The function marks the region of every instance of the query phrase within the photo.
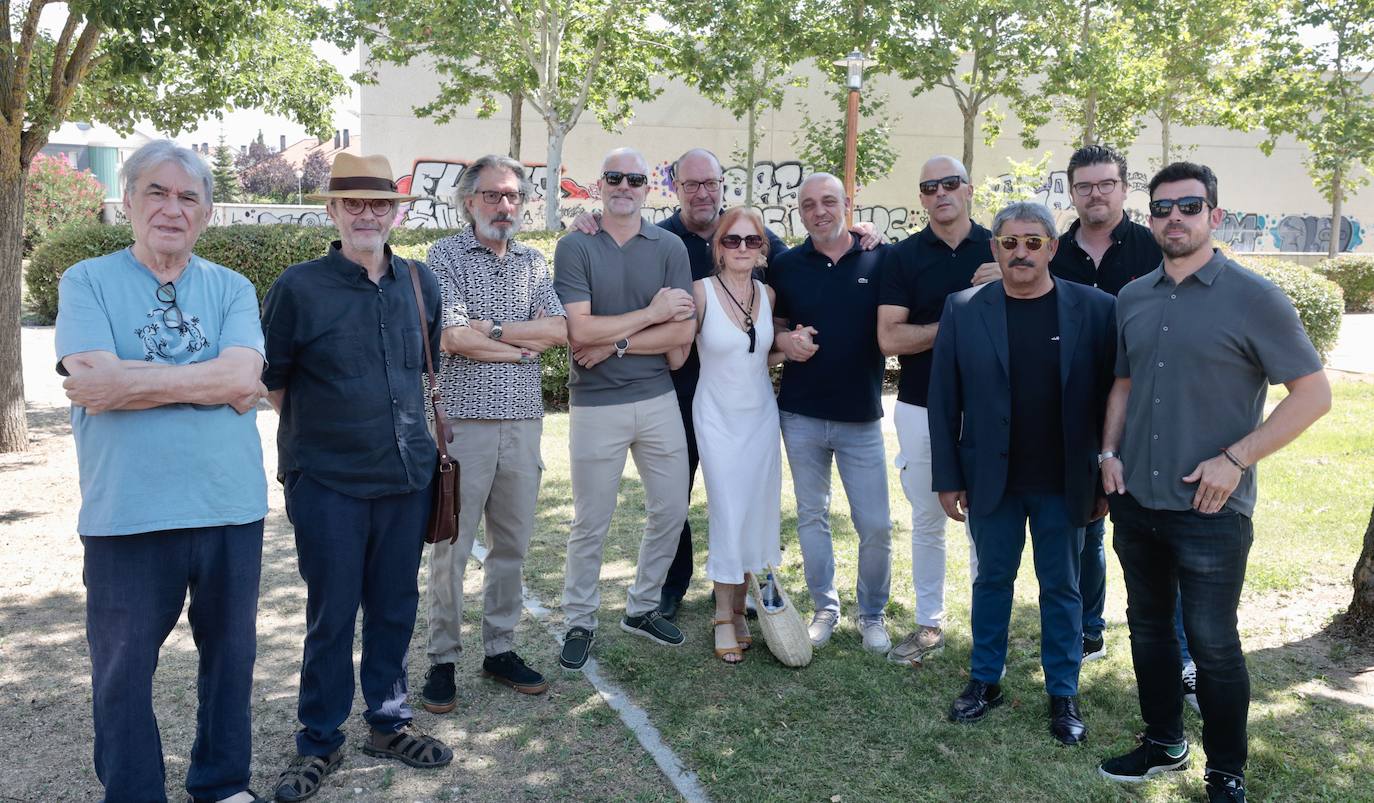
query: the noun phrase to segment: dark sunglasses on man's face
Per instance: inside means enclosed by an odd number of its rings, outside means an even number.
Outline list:
[[[933,179],[919,182],[918,186],[921,194],[929,196],[933,195],[937,192],[938,188],[942,187],[947,191],[953,192],[959,188],[965,181],[961,176],[953,175],[937,179]]]
[[[722,236],[719,242],[723,248],[734,250],[740,248],[741,244],[746,248],[750,250],[758,250],[762,248],[763,242],[763,237],[759,235],[749,235],[743,236],[730,234]]]
[[[1159,219],[1168,218],[1176,205],[1183,215],[1194,216],[1202,212],[1207,203],[1205,198],[1198,196],[1187,196],[1175,199],[1154,199],[1149,204],[1149,210],[1152,217]]]
[[[604,171],[602,177],[608,185],[615,186],[620,185],[623,179],[631,187],[637,188],[644,186],[647,182],[648,178],[645,174],[639,173],[626,173],[618,171]]]
[[[1048,242],[1049,238],[1035,235],[1023,236],[1008,235],[995,238],[1001,249],[1010,253],[1017,249],[1018,244],[1024,244],[1028,251],[1037,251]]]

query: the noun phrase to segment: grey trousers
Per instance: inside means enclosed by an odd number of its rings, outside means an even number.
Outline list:
[[[675,554],[688,507],[688,467],[685,433],[675,391],[631,404],[600,406],[572,406],[570,416],[570,451],[574,514],[567,549],[563,606],[566,626],[596,629],[600,597],[598,585],[602,566],[604,543],[617,503],[627,451],[632,454],[644,488],[646,517],[634,582],[627,594],[626,615],[639,616],[657,608],[663,582]]]
[[[453,420],[448,450],[460,465],[460,505],[459,540],[453,545],[443,541],[430,549],[428,596],[429,639],[427,652],[431,663],[455,663],[460,655],[464,575],[479,524],[485,516],[485,540],[489,551],[483,565],[483,613],[482,640],[485,656],[496,655],[513,649],[514,631],[522,610],[522,567],[534,526],[537,500],[543,469],[540,453],[542,419],[508,420]]]

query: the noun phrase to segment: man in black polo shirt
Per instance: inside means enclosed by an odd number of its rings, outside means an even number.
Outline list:
[[[973,191],[965,166],[951,156],[935,156],[926,162],[919,177],[920,200],[931,221],[923,230],[889,249],[878,306],[878,341],[885,355],[899,355],[901,370],[894,420],[901,450],[896,461],[905,494],[913,507],[911,540],[916,629],[889,653],[889,660],[915,666],[943,649],[944,586],[946,558],[946,518],[932,487],[931,453],[927,408],[933,346],[945,300],[951,294],[1001,277],[990,248],[990,232],[968,217]],[[970,575],[976,575],[977,559],[970,545]]]
[[[876,315],[883,248],[865,252],[844,224],[850,202],[837,178],[827,173],[814,173],[803,182],[799,195],[800,214],[809,235],[806,241],[775,259],[768,278],[775,291],[775,345],[786,357],[778,403],[783,438],[794,483],[798,518],[798,536],[815,611],[810,627],[811,640],[818,647],[827,643],[840,616],[840,603],[834,585],[835,564],[829,524],[831,461],[837,462],[859,538],[857,594],[859,624],[867,651],[885,653],[891,645],[883,620],[890,587],[890,522],[880,397],[884,361],[876,339]]]
[[[436,278],[426,266],[394,256],[386,243],[398,202],[414,198],[396,191],[387,159],[340,154],[333,164],[328,191],[312,197],[324,201],[340,236],[324,257],[287,268],[268,291],[262,316],[268,366],[262,379],[279,414],[279,477],[284,484],[287,514],[294,528],[300,573],[307,584],[306,632],[298,704],[297,756],[280,775],[274,795],[281,802],[309,798],[343,759],[343,731],[354,701],[353,638],[358,606],[363,608],[361,683],[370,733],[361,749],[369,755],[397,759],[416,768],[447,766],[454,753],[441,742],[412,728],[407,695],[407,656],[419,599],[418,576],[437,450],[427,424],[421,376],[425,368],[425,337],[433,354],[440,352],[441,298]],[[411,273],[415,270],[423,290],[424,320],[420,320]]]
[[[1060,236],[1058,248],[1049,268],[1056,277],[1095,287],[1116,296],[1128,282],[1159,267],[1163,254],[1149,229],[1130,220],[1124,213],[1124,203],[1129,190],[1126,158],[1107,147],[1092,145],[1075,151],[1068,162],[1067,176],[1078,219]],[[1104,619],[1106,564],[1104,516],[1086,526],[1081,565],[1080,590],[1083,601],[1083,661],[1105,658]]]

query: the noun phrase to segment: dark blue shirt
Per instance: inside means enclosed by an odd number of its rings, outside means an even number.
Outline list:
[[[1078,283],[1096,287],[1114,296],[1129,282],[1149,273],[1161,265],[1163,255],[1150,229],[1131,220],[1124,215],[1112,233],[1112,243],[1104,254],[1100,266],[1075,240],[1082,221],[1075,220],[1068,230],[1060,236],[1057,251],[1050,264],[1050,270],[1055,276]]]
[[[772,260],[767,277],[776,294],[775,317],[787,322],[788,330],[799,324],[817,329],[814,339],[819,349],[808,361],[785,363],[778,400],[779,410],[822,419],[849,422],[873,421],[882,418],[881,396],[884,362],[876,337],[876,315],[883,260],[891,245],[864,252],[857,236],[851,234],[851,248],[835,263],[815,249],[810,238]]]
[[[427,422],[421,377],[426,369],[422,331],[427,333],[436,358],[440,348],[441,297],[437,281],[426,265],[387,254],[391,269],[374,285],[364,268],[344,257],[336,240],[325,257],[288,267],[267,292],[262,318],[267,364],[262,380],[269,390],[286,389],[278,431],[279,477],[298,470],[335,491],[359,498],[373,498],[423,489],[430,481],[436,458],[436,447]],[[420,325],[409,272],[411,265],[419,272],[427,321]]]
[[[907,324],[938,324],[947,296],[970,287],[973,275],[982,264],[993,261],[990,230],[972,222],[970,232],[953,250],[928,226],[915,235],[902,240],[890,248],[884,271],[879,304],[908,308]],[[910,404],[927,407],[933,351],[929,349],[918,353],[898,356],[901,367],[897,400]]]
[[[680,237],[687,249],[693,282],[715,274],[715,267],[711,254],[710,241],[689,230],[682,220],[682,214],[680,210],[656,225]],[[675,389],[680,398],[690,399],[694,394],[700,371],[699,359],[694,341],[686,361],[680,368],[672,372],[672,378]],[[786,244],[770,230],[765,227],[765,233],[769,246],[769,265],[788,248]]]

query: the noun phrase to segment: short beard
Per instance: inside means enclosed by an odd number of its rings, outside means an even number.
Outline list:
[[[509,219],[510,225],[503,229],[494,225],[494,221],[489,221],[478,219],[474,221],[474,227],[481,238],[496,241],[508,241],[514,239],[520,227],[520,218],[514,216]]]
[[[1209,236],[1196,239],[1191,238],[1181,241],[1171,241],[1166,239],[1158,243],[1163,253],[1168,257],[1176,260],[1188,257],[1209,246],[1211,241]]]

